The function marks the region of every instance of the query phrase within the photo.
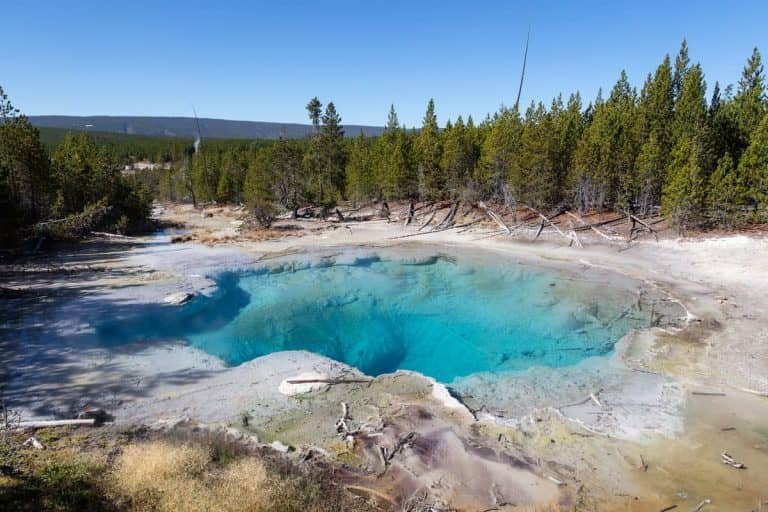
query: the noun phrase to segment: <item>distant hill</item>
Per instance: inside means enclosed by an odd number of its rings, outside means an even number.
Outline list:
[[[82,131],[104,132],[137,135],[195,138],[197,132],[195,119],[191,117],[145,117],[123,116],[29,116],[32,124],[38,127],[58,128]],[[199,118],[200,128],[203,138],[240,139],[275,139],[281,136],[288,138],[303,138],[311,132],[311,125],[291,123],[281,123],[250,121],[238,121],[219,119]],[[351,125],[344,125],[346,137],[356,137],[361,129],[366,136],[378,136],[384,131],[382,127]]]

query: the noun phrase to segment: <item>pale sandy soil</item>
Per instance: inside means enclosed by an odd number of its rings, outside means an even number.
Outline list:
[[[349,222],[341,226],[319,221],[280,221],[267,240],[253,241],[237,232],[240,213],[218,208],[210,218],[186,207],[160,212],[163,217],[183,222],[209,246],[196,242],[171,244],[164,238],[100,242],[17,267],[0,269],[3,286],[30,290],[30,295],[3,304],[0,351],[6,400],[27,416],[68,416],[86,405],[103,406],[121,423],[171,424],[185,418],[203,423],[242,426],[242,415],[250,417],[247,431],[266,443],[278,440],[297,448],[294,457],[309,447],[350,468],[344,477],[363,494],[378,493],[400,506],[415,498],[467,510],[503,509],[515,505],[557,503],[563,510],[658,510],[673,505],[688,511],[705,499],[713,500],[704,510],[756,510],[768,496],[768,399],[753,392],[768,393],[768,318],[764,294],[768,287],[768,240],[741,236],[712,239],[641,241],[630,246],[580,234],[585,248],[568,247],[547,231],[536,243],[499,234],[492,226],[478,225],[462,233],[452,230],[405,238],[419,229],[385,221]],[[663,327],[632,334],[623,339],[609,365],[589,360],[569,369],[534,369],[500,380],[477,375],[455,385],[458,392],[473,390],[465,402],[476,413],[477,421],[464,408],[447,408],[434,398],[433,382],[408,372],[379,377],[370,384],[343,385],[297,398],[278,393],[280,381],[307,371],[319,371],[334,377],[356,375],[355,369],[307,352],[276,353],[230,369],[213,357],[178,343],[107,348],[93,344],[93,324],[102,316],[159,304],[169,292],[216,293],[208,274],[260,265],[301,253],[322,254],[337,247],[397,248],[406,243],[410,252],[421,247],[497,253],[499,260],[553,266],[591,278],[630,281],[642,289],[676,298],[681,306],[680,328]],[[353,420],[374,432],[349,448],[334,431],[342,400],[349,403]],[[379,447],[393,447],[400,436],[413,430],[418,437],[384,468],[378,455]],[[731,468],[719,460],[724,450],[748,466],[744,471]],[[721,391],[725,396],[693,394],[702,391]]]

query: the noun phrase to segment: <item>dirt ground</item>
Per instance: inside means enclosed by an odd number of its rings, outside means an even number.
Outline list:
[[[342,210],[343,223],[337,218],[278,219],[268,230],[244,226],[245,212],[227,207],[197,210],[184,206],[160,206],[155,213],[163,220],[185,226],[164,237],[98,240],[3,264],[0,273],[8,297],[3,299],[0,350],[6,401],[29,417],[68,417],[84,406],[98,404],[111,412],[119,424],[140,423],[170,430],[189,422],[232,429],[259,445],[291,446],[286,458],[316,457],[340,469],[338,477],[349,493],[394,509],[517,510],[524,506],[568,510],[619,510],[658,511],[676,505],[678,510],[768,510],[768,317],[763,293],[768,287],[768,242],[762,233],[698,235],[681,239],[658,219],[615,219],[610,215],[577,217],[561,214],[543,219],[537,214],[503,215],[500,222],[480,209],[458,206],[450,226],[451,203],[434,206],[418,204],[408,225],[408,204],[390,205],[389,220],[377,206]],[[556,403],[537,402],[537,406],[502,419],[457,405],[443,387],[419,375],[401,372],[362,384],[334,385],[295,398],[278,393],[279,383],[304,372],[319,371],[334,378],[365,377],[338,363],[306,353],[278,353],[232,368],[179,343],[110,350],[86,345],[94,316],[155,304],[172,292],[211,293],[212,283],[205,276],[216,269],[242,268],[302,253],[345,247],[396,249],[406,244],[491,252],[503,258],[565,268],[572,272],[617,274],[669,295],[685,309],[684,328],[655,327],[625,337],[615,355],[618,379],[596,376],[589,393]],[[350,441],[336,431],[342,401],[348,405],[351,426],[362,431]],[[530,378],[506,382],[507,389],[535,389],[550,382],[543,370]],[[741,470],[723,463],[724,451],[747,468]]]

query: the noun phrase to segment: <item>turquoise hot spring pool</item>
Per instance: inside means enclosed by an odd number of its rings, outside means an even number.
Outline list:
[[[638,310],[636,290],[554,270],[497,259],[482,260],[434,254],[408,258],[373,255],[339,258],[329,256],[216,274],[217,291],[210,296],[199,296],[184,306],[150,306],[128,318],[112,319],[97,324],[97,336],[103,344],[159,339],[182,339],[233,366],[276,351],[307,350],[348,364],[371,376],[403,369],[414,370],[444,382],[479,372],[516,372],[535,366],[559,367],[576,364],[585,358],[609,354],[618,340],[630,330],[648,325],[648,313]]]

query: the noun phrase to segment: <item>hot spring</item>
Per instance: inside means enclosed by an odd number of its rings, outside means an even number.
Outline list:
[[[515,372],[536,366],[559,367],[573,365],[586,358],[609,354],[618,340],[631,329],[648,327],[651,314],[639,299],[637,287],[610,284],[605,280],[519,263],[509,259],[448,256],[436,253],[412,255],[382,252],[375,254],[347,254],[288,261],[252,269],[215,275],[217,290],[212,296],[200,296],[181,307],[152,305],[128,317],[113,318],[96,326],[100,343],[111,344],[150,339],[181,339],[233,366],[276,351],[307,350],[348,364],[372,376],[403,369],[414,370],[446,383],[478,372]]]

